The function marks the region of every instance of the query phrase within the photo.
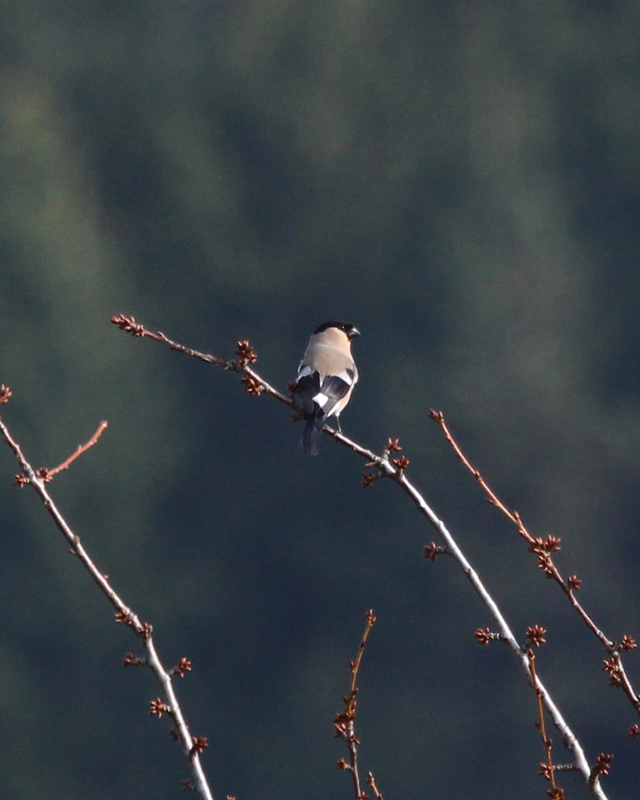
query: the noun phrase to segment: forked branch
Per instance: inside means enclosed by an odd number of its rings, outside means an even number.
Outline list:
[[[176,668],[166,670],[159,659],[152,637],[152,627],[148,622],[144,622],[129,608],[110,584],[108,578],[102,574],[88,554],[78,535],[73,532],[44,485],[57,472],[68,467],[70,463],[95,442],[106,425],[102,423],[95,436],[55,470],[49,471],[35,470],[24,455],[19,445],[12,437],[4,422],[0,417],[0,431],[19,462],[22,472],[17,483],[21,486],[30,485],[42,501],[46,509],[69,544],[71,553],[77,557],[116,611],[115,621],[127,625],[137,636],[144,650],[144,658],[138,658],[129,652],[124,660],[124,666],[145,665],[151,669],[160,685],[165,700],[160,698],[150,703],[150,713],[160,718],[164,712],[170,716],[174,724],[172,735],[179,743],[190,764],[194,785],[187,781],[190,788],[194,788],[204,800],[214,800],[198,755],[207,745],[206,737],[192,737],[172,683],[172,675],[182,676],[192,668],[188,659],[182,659]],[[0,389],[0,404],[7,402],[12,393],[3,385]]]
[[[640,716],[640,700],[628,677],[621,659],[622,652],[631,652],[637,645],[633,637],[625,634],[619,643],[610,639],[597,625],[577,598],[575,593],[580,589],[582,582],[575,574],[564,579],[551,554],[560,550],[561,538],[549,535],[544,539],[532,536],[525,526],[519,512],[510,510],[490,487],[478,469],[473,466],[455,439],[446,423],[443,412],[431,410],[430,416],[439,426],[460,461],[473,476],[486,494],[488,502],[504,514],[516,527],[519,534],[529,546],[528,550],[538,556],[538,567],[559,586],[576,612],[589,629],[603,645],[610,658],[603,662],[603,669],[609,676],[611,686],[622,689],[636,711]]]

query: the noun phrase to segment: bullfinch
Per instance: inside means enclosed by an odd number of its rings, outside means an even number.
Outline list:
[[[305,428],[300,446],[304,453],[317,456],[320,437],[325,423],[329,417],[334,416],[341,433],[339,417],[349,401],[354,387],[358,380],[358,373],[351,351],[351,341],[361,333],[352,324],[338,321],[328,321],[319,326],[312,335],[299,367],[294,398],[302,410],[305,423]]]

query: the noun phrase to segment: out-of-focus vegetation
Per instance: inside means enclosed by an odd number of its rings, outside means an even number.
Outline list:
[[[547,788],[536,773],[543,754],[535,729],[535,700],[505,650],[476,646],[472,631],[491,622],[447,559],[425,563],[420,548],[434,537],[403,498],[382,481],[366,492],[359,488],[362,464],[327,439],[319,459],[306,460],[295,450],[299,430],[276,404],[242,394],[234,378],[118,332],[108,318],[123,311],[196,348],[228,357],[239,338],[252,340],[263,376],[284,388],[293,375],[311,329],[327,318],[348,318],[364,333],[356,345],[362,380],[343,421],[346,432],[374,448],[399,435],[417,481],[498,596],[517,632],[538,623],[550,631],[537,666],[593,759],[601,751],[615,753],[610,796],[633,796],[640,786],[636,746],[624,734],[634,715],[600,670],[604,655],[451,455],[427,412],[442,408],[474,461],[537,535],[562,535],[561,567],[584,578],[581,599],[612,638],[639,633],[637,491],[640,475],[639,306],[640,286],[640,7],[632,2],[324,2],[29,2],[3,5],[0,26],[0,314],[0,380],[15,392],[2,416],[36,465],[56,466],[106,418],[110,427],[98,445],[51,487],[82,541],[128,602],[151,623],[167,666],[187,655],[195,669],[178,687],[195,734],[210,737],[204,762],[217,798],[348,798],[351,784],[334,763],[345,754],[331,733],[368,607],[379,617],[362,667],[359,719],[362,762],[388,798],[539,798]],[[158,690],[145,670],[121,670],[121,659],[135,644],[74,560],[33,495],[10,487],[16,467],[8,450],[0,457],[2,509],[0,795],[11,800],[177,796],[186,767],[165,726],[146,713]],[[562,783],[571,796],[587,796],[571,774]]]

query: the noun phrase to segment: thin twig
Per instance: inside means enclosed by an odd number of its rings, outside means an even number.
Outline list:
[[[167,713],[173,720],[181,747],[190,764],[197,791],[206,800],[214,800],[197,753],[206,745],[206,740],[192,736],[189,730],[172,684],[171,676],[162,664],[157,654],[151,634],[152,628],[150,624],[142,621],[125,603],[111,586],[106,576],[99,571],[83,546],[78,535],[72,531],[47,490],[44,481],[36,472],[27,460],[18,444],[12,437],[3,420],[0,417],[0,430],[7,443],[14,453],[28,482],[39,496],[56,525],[69,544],[71,553],[77,556],[100,589],[105,595],[116,611],[116,621],[127,624],[139,638],[145,650],[145,658],[133,663],[144,663],[150,667],[160,685],[167,702],[157,706],[157,700],[152,703],[152,712],[161,717],[162,712]],[[76,452],[69,462],[81,453]],[[67,461],[60,468],[66,468]],[[95,438],[102,432],[100,428]],[[155,703],[157,711],[153,711]]]
[[[355,734],[355,720],[357,705],[356,697],[358,693],[357,679],[368,636],[376,620],[372,610],[368,610],[366,617],[365,628],[355,661],[350,662],[351,679],[349,695],[344,698],[345,710],[335,715],[334,722],[337,737],[345,741],[349,750],[350,764],[342,759],[338,760],[338,768],[350,771],[352,776],[355,800],[363,800],[365,795],[361,787],[358,764],[358,754],[357,747],[360,743]],[[369,784],[373,779],[373,775],[369,773]],[[377,798],[381,797],[375,788]]]
[[[477,573],[468,561],[445,525],[432,510],[418,490],[412,485],[404,475],[389,474],[411,498],[420,512],[437,529],[444,540],[448,551],[456,560],[474,589],[497,623],[502,639],[508,646],[532,685],[532,680],[527,659],[498,606]],[[561,735],[564,745],[573,755],[577,768],[588,782],[591,775],[591,770],[581,745],[538,676],[538,687],[542,695],[546,709]],[[601,800],[606,797],[599,783],[595,782],[589,787],[593,796]]]
[[[377,800],[384,800],[383,796],[380,792],[376,784],[373,774],[369,771],[367,779],[367,783],[371,786],[371,788]]]
[[[547,736],[545,722],[543,697],[538,684],[535,662],[535,655],[531,646],[527,651],[527,655],[529,662],[529,667],[536,696],[538,708],[538,722],[535,724],[539,731],[545,749],[546,763],[542,764],[539,774],[545,777],[548,781],[552,790],[548,793],[550,797],[558,796],[562,797],[557,786],[555,779],[555,769],[552,757],[552,742],[551,738]]]
[[[378,478],[388,478],[395,482],[411,499],[419,512],[437,531],[445,542],[446,550],[456,561],[498,625],[501,637],[507,644],[520,665],[530,685],[533,685],[527,657],[518,643],[498,606],[444,524],[430,507],[423,496],[404,474],[409,459],[389,459],[391,450],[388,445],[381,456],[361,446],[337,431],[325,426],[324,433],[331,436],[339,443],[366,459],[368,466],[376,468],[379,473],[364,473],[363,486],[370,486]],[[566,748],[572,753],[576,768],[584,778],[593,797],[599,800],[606,800],[606,796],[599,782],[598,774],[590,768],[582,747],[538,676],[538,686],[546,709],[559,732]],[[292,401],[271,387],[254,371],[241,362],[231,362],[211,356],[203,356],[202,360],[229,370],[241,371],[254,382],[256,388],[252,391],[252,384],[245,383],[246,390],[251,394],[267,393],[294,409],[298,410]],[[112,322],[122,329],[136,336],[148,336],[191,355],[195,352],[171,342],[162,334],[151,335],[132,318],[119,315],[112,318]]]
[[[79,445],[75,452],[62,463],[58,466],[52,469],[44,467],[36,470],[36,475],[46,483],[51,481],[55,475],[64,470],[67,470],[76,459],[92,447],[96,445],[103,432],[108,426],[108,422],[103,420],[94,434],[84,445]],[[22,485],[25,480],[18,479],[16,482]]]

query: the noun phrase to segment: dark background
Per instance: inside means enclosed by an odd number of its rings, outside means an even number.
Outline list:
[[[610,638],[639,634],[637,494],[640,475],[639,308],[640,188],[640,6],[634,2],[473,2],[229,0],[49,2],[2,3],[0,38],[0,380],[15,393],[2,415],[35,466],[56,466],[106,418],[110,424],[99,445],[53,482],[51,491],[75,531],[125,600],[154,626],[157,648],[168,667],[187,655],[195,670],[176,685],[194,734],[210,738],[203,762],[216,798],[350,798],[350,778],[334,768],[347,749],[331,735],[369,607],[379,616],[363,663],[358,721],[363,772],[373,771],[386,798],[541,798],[548,787],[535,774],[544,755],[535,727],[535,698],[505,646],[477,646],[472,631],[492,621],[451,560],[424,561],[421,548],[436,536],[392,483],[360,489],[361,460],[325,437],[319,458],[307,460],[295,449],[300,432],[285,407],[242,393],[236,377],[119,332],[108,319],[123,312],[195,348],[228,358],[239,338],[252,340],[263,376],[283,389],[293,377],[310,331],[326,319],[347,318],[363,331],[355,346],[362,379],[343,421],[346,433],[378,451],[389,436],[400,437],[415,480],[494,592],[519,637],[533,623],[549,629],[537,667],[592,760],[601,752],[616,754],[606,788],[612,798],[636,796],[640,787],[639,747],[625,733],[637,717],[600,669],[606,654],[539,569],[512,527],[489,506],[428,418],[429,407],[441,408],[475,464],[536,535],[561,535],[560,568],[585,580],[579,596]],[[123,655],[138,646],[80,566],[31,491],[11,488],[16,462],[7,448],[0,450],[2,554],[0,652],[0,796],[15,800],[74,798],[178,798],[188,769],[165,724],[147,715],[158,688],[147,670],[121,669]],[[588,795],[577,774],[559,781],[573,798]],[[626,659],[633,681],[640,682],[635,654]],[[568,761],[554,730],[556,763]]]

